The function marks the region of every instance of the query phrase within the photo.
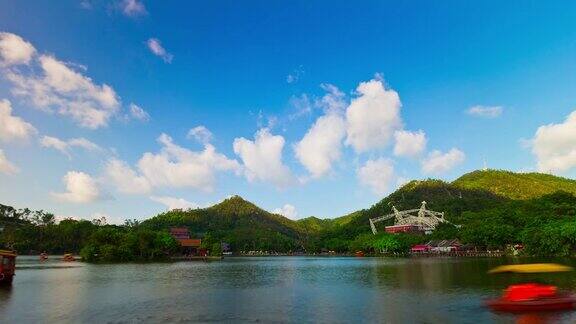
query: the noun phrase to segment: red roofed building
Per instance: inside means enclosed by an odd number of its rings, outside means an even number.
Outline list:
[[[182,227],[180,228],[170,228],[169,232],[171,236],[175,238],[180,244],[183,254],[190,255],[198,255],[200,251],[201,243],[202,243],[201,239],[194,239],[190,238],[190,233],[188,228]]]

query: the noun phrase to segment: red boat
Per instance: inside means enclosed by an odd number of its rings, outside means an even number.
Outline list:
[[[527,312],[560,311],[571,310],[576,309],[576,295],[559,292],[556,286],[536,283],[523,283],[509,286],[500,298],[493,299],[485,301],[485,306],[489,307],[491,310],[501,312],[514,312],[518,313]],[[514,265],[502,266],[492,270],[490,273],[536,273],[572,271],[570,267],[552,264],[524,264],[522,265]]]
[[[14,276],[15,268],[15,263],[16,255],[14,252],[5,250],[0,250],[0,285],[7,285],[11,284]]]
[[[486,301],[485,305],[494,311],[501,312],[510,312],[514,313],[531,312],[558,311],[571,310],[576,309],[576,296],[568,294],[554,294],[556,295],[545,297],[537,297],[532,299],[516,300],[511,300],[505,297],[503,297]]]

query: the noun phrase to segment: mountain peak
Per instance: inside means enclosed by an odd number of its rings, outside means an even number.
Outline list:
[[[553,193],[557,191],[564,191],[569,193],[576,194],[576,181],[574,180],[553,175],[535,172],[529,173],[520,173],[503,170],[477,170],[463,175],[451,183],[459,188],[476,189],[482,189],[490,191],[495,194],[512,199],[527,199],[534,198]]]

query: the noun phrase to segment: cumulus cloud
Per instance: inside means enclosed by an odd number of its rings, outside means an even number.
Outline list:
[[[38,59],[40,72],[30,72],[36,69],[25,72],[14,69],[6,70],[5,76],[14,86],[11,90],[14,95],[21,96],[30,100],[35,107],[49,112],[55,111],[60,114],[69,117],[78,122],[80,126],[94,129],[108,125],[108,121],[118,110],[120,105],[119,99],[114,90],[106,84],[100,85],[95,84],[90,78],[74,70],[65,63],[47,55],[41,55]]]
[[[320,107],[324,110],[324,115],[318,118],[300,141],[294,145],[295,154],[300,163],[309,171],[313,178],[318,178],[328,173],[332,168],[332,164],[341,158],[342,142],[346,134],[346,123],[343,115],[346,105],[344,100],[345,96],[337,87],[329,84],[322,84],[321,87],[327,92],[324,96],[316,101],[316,105]]]
[[[147,11],[142,1],[138,0],[123,0],[119,2],[119,7],[123,13],[127,16],[132,17],[142,16],[147,14]]]
[[[8,160],[5,154],[1,148],[0,150],[0,173],[9,174],[14,174],[19,172],[19,169],[13,164]]]
[[[49,136],[43,136],[40,140],[40,144],[42,147],[51,148],[57,150],[66,155],[70,158],[70,150],[75,147],[81,148],[87,151],[102,151],[102,148],[96,144],[84,138],[74,138],[67,140],[62,140],[58,138]]]
[[[102,199],[103,198],[96,180],[89,175],[83,172],[74,171],[70,171],[62,178],[66,188],[66,192],[60,193],[51,193],[55,198],[61,201],[76,203],[87,203]]]
[[[487,106],[478,105],[471,107],[466,111],[469,115],[477,117],[488,118],[495,118],[501,115],[503,111],[503,107],[499,106]]]
[[[134,119],[144,122],[146,122],[150,120],[150,116],[149,115],[144,109],[137,105],[133,103],[131,103],[129,107],[130,116]]]
[[[244,166],[244,173],[249,181],[258,181],[269,182],[280,188],[288,186],[293,183],[293,177],[288,167],[282,162],[282,153],[285,142],[284,138],[279,135],[272,135],[267,128],[263,128],[256,133],[254,142],[245,138],[237,138],[234,140],[233,147],[235,153],[240,156]]]
[[[412,132],[404,130],[397,130],[394,134],[395,143],[393,153],[397,156],[401,156],[414,158],[419,156],[425,151],[427,140],[425,133],[421,130],[416,132]]]
[[[297,219],[298,217],[298,213],[294,205],[288,204],[286,204],[280,208],[278,208],[274,209],[273,213],[278,214],[290,219]]]
[[[145,153],[138,163],[138,168],[153,186],[191,187],[208,191],[212,191],[215,180],[215,173],[218,171],[240,171],[240,166],[236,160],[229,159],[224,155],[216,152],[215,147],[207,143],[203,151],[198,152],[192,151],[174,144],[172,138],[163,133],[158,140],[163,146],[162,150],[159,154],[149,153]]]
[[[153,201],[157,202],[166,206],[168,210],[180,209],[184,210],[189,209],[199,208],[200,206],[197,204],[186,200],[181,198],[177,198],[166,196],[152,196],[149,198]]]
[[[8,66],[13,65],[28,64],[32,58],[36,50],[31,44],[23,39],[19,36],[11,33],[0,32],[0,66]]]
[[[572,111],[562,123],[544,125],[539,127],[531,141],[532,151],[537,160],[537,167],[539,171],[544,172],[558,173],[568,171],[576,166],[576,111]]]
[[[30,123],[25,122],[22,118],[18,117],[12,115],[12,109],[10,101],[5,99],[0,101],[0,140],[5,142],[9,142],[15,140],[25,140],[38,132]]]
[[[375,194],[380,195],[387,193],[395,177],[394,167],[393,163],[390,159],[382,158],[374,160],[369,160],[361,167],[357,171],[357,176],[361,184],[370,187]]]
[[[398,93],[391,89],[386,89],[382,81],[377,79],[374,79],[367,82],[361,82],[357,88],[358,97],[352,100],[346,111],[347,127],[347,134],[346,143],[354,148],[356,152],[365,152],[370,150],[383,148],[388,145],[395,131],[402,128],[402,122],[400,114],[401,103]]]
[[[422,162],[422,172],[426,174],[441,174],[446,172],[450,170],[464,162],[465,158],[465,154],[457,148],[453,148],[449,151],[443,154],[441,151],[437,150],[432,151]]]
[[[115,186],[119,192],[129,194],[145,194],[151,191],[152,187],[147,178],[139,174],[130,167],[126,162],[116,159],[110,159],[106,164],[105,169],[105,173],[108,178]]]
[[[147,45],[150,51],[155,55],[162,58],[166,63],[171,63],[173,58],[172,54],[168,53],[162,45],[159,39],[155,38],[151,38],[147,40]]]
[[[318,178],[324,175],[330,171],[332,167],[332,163],[339,160],[341,156],[341,152],[342,140],[346,133],[346,125],[344,120],[339,114],[331,113],[326,115],[319,117],[302,139],[294,147],[295,153],[297,158],[311,174],[313,178]]]
[[[234,171],[239,175],[241,168],[236,160],[229,159],[224,155],[217,152],[213,145],[206,144],[203,151],[192,151],[177,145],[173,141],[168,135],[162,134],[157,140],[162,146],[160,153],[145,152],[137,164],[137,171],[132,168],[125,162],[113,159],[108,162],[105,171],[107,176],[120,192],[131,194],[141,194],[149,192],[153,187],[167,187],[176,188],[189,187],[205,191],[213,191],[216,173],[222,171]]]
[[[213,135],[205,126],[201,125],[193,128],[188,131],[187,137],[188,139],[192,139],[192,138],[198,141],[199,143],[206,144],[210,143],[212,141]]]

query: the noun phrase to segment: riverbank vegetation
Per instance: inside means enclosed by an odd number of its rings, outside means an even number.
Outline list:
[[[370,252],[406,253],[415,244],[420,244],[433,239],[456,239],[479,250],[504,250],[511,245],[523,245],[525,254],[543,256],[574,256],[576,249],[576,181],[549,175],[533,173],[525,174],[491,170],[470,172],[451,183],[438,180],[412,181],[369,208],[335,219],[322,219],[311,217],[295,221],[268,212],[237,196],[229,198],[209,208],[167,211],[142,222],[128,221],[122,225],[109,225],[101,220],[90,221],[69,219],[56,222],[53,215],[43,211],[17,210],[11,207],[0,205],[0,223],[5,229],[0,238],[0,244],[9,245],[22,253],[61,253],[68,252],[79,253],[88,261],[141,261],[165,259],[177,250],[177,242],[168,235],[169,227],[187,227],[194,236],[203,239],[202,246],[214,252],[221,242],[227,242],[233,251],[255,251],[313,253],[333,251],[337,253]],[[400,210],[416,208],[425,200],[429,209],[445,212],[446,218],[452,224],[442,224],[432,235],[385,234],[372,235],[368,219],[390,213],[393,205]],[[379,224],[379,231],[384,233],[384,226],[392,224],[392,219],[389,224]]]

